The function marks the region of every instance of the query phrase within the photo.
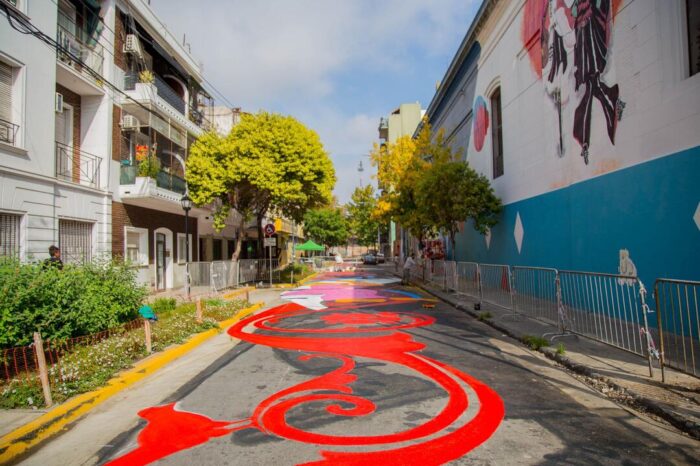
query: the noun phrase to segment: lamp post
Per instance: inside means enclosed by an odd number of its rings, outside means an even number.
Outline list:
[[[185,214],[185,249],[186,261],[185,266],[186,290],[186,294],[188,301],[190,298],[190,283],[189,264],[190,260],[189,253],[189,219],[188,214],[192,207],[192,200],[188,195],[187,190],[180,202]]]

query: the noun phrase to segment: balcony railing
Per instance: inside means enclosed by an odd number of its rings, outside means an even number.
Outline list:
[[[155,179],[157,187],[181,194],[186,193],[186,183],[184,179],[176,175],[171,174],[161,169],[157,174]],[[120,185],[131,185],[136,184],[136,179],[138,175],[138,166],[130,165],[122,165],[120,168]]]
[[[100,188],[99,171],[102,158],[79,150],[71,146],[56,141],[56,177],[61,180],[95,188]]]
[[[164,189],[182,194],[186,193],[186,184],[185,180],[176,175],[170,174],[163,170],[161,170],[157,175],[156,180],[157,186]]]
[[[19,128],[19,126],[6,120],[0,119],[0,141],[11,145],[15,144],[16,135]]]
[[[155,86],[158,96],[180,113],[185,115],[186,103],[160,76],[156,75],[153,84]],[[124,90],[136,90],[136,84],[139,83],[138,74],[132,72],[125,75],[124,86]]]
[[[60,24],[57,24],[57,41],[63,50],[59,50],[57,54],[58,60],[89,76],[91,80],[95,81],[95,77],[88,73],[83,64],[101,75],[103,71],[104,57],[103,49],[102,45],[96,43],[91,46],[87,44],[68,29]]]

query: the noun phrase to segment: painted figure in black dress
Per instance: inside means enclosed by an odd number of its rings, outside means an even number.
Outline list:
[[[581,155],[588,165],[588,152],[590,144],[592,103],[594,98],[600,102],[606,119],[607,130],[610,140],[614,145],[617,122],[621,117],[624,104],[619,97],[619,89],[617,84],[609,88],[601,79],[601,75],[606,69],[612,22],[612,12],[610,0],[576,0],[571,9],[575,22],[576,43],[574,48],[575,86],[577,92],[584,85],[585,91],[574,114],[574,136],[582,147]]]

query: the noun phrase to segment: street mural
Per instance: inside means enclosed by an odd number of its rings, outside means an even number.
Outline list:
[[[406,330],[434,325],[434,316],[397,309],[397,305],[433,301],[403,288],[393,289],[385,286],[394,281],[351,272],[325,274],[308,286],[285,293],[285,298],[291,301],[243,320],[227,330],[231,336],[253,344],[302,353],[297,357],[301,362],[317,358],[336,361],[338,367],[326,373],[282,390],[261,401],[252,411],[249,418],[234,420],[214,420],[200,414],[178,410],[177,403],[143,409],[139,414],[148,423],[137,436],[138,447],[109,463],[113,466],[146,464],[243,429],[256,429],[265,434],[320,447],[319,458],[303,464],[312,465],[357,465],[378,464],[437,465],[459,458],[483,443],[496,431],[504,416],[504,405],[498,394],[486,384],[451,366],[420,352],[427,346],[415,340]],[[286,416],[291,410],[308,403],[324,403],[327,415],[347,417],[370,416],[378,409],[374,402],[353,392],[353,383],[360,377],[354,373],[358,358],[369,359],[410,369],[442,389],[448,397],[441,410],[425,422],[398,432],[387,432],[381,435],[336,435],[305,430],[290,424]],[[312,299],[313,304],[322,303],[322,308],[314,309],[301,305],[310,296],[320,296],[322,300]],[[357,451],[357,446],[372,447],[370,451]]]
[[[479,152],[482,150],[486,136],[488,132],[489,122],[489,113],[484,99],[481,95],[476,97],[473,109],[473,132],[475,149]]]
[[[622,4],[622,0],[528,0],[524,9],[521,39],[527,50],[532,65],[539,78],[543,78],[549,119],[549,134],[555,153],[560,157],[564,156],[566,151],[565,143],[566,133],[571,127],[573,136],[580,146],[584,163],[589,164],[593,102],[597,100],[605,116],[607,133],[610,141],[614,146],[618,122],[621,118],[625,103],[621,100],[618,84],[610,86],[601,77],[606,71],[613,32],[613,21]]]

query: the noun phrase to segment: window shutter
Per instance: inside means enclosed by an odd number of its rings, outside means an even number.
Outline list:
[[[8,65],[0,61],[0,118],[11,123],[12,93],[12,68]]]
[[[0,213],[0,256],[9,256],[19,258],[20,242],[20,225],[21,215]]]
[[[59,220],[59,246],[61,250],[62,258],[66,263],[84,263],[91,261],[92,243],[92,223],[68,220]]]

